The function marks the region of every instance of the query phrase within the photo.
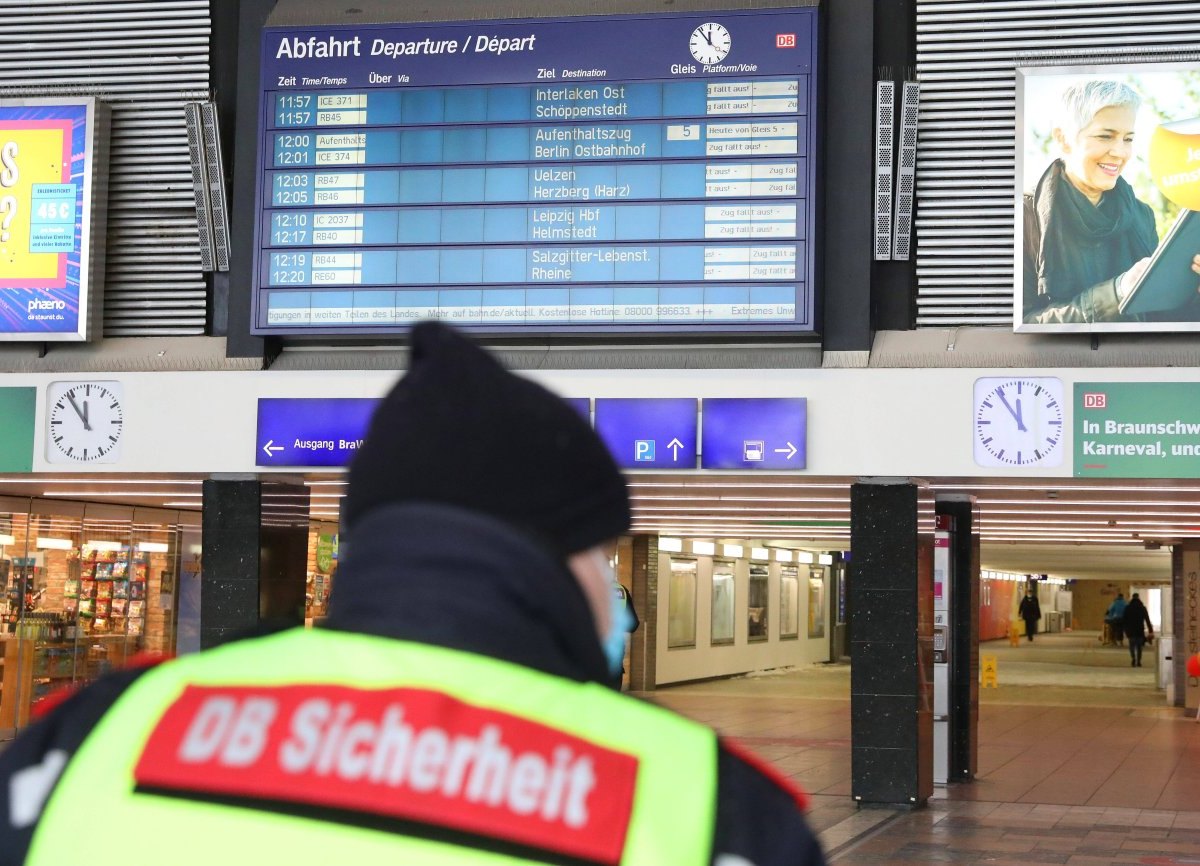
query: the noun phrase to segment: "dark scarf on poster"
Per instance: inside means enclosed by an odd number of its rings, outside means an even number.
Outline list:
[[[1033,194],[1041,231],[1040,247],[1037,252],[1038,295],[1065,302],[1092,286],[1120,275],[1137,261],[1152,254],[1158,244],[1154,224],[1141,213],[1145,208],[1124,178],[1118,178],[1114,189],[1104,192],[1097,207],[1066,178],[1063,161],[1054,160],[1039,181]]]

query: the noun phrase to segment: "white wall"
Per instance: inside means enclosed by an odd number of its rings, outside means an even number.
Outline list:
[[[808,399],[808,461],[804,474],[840,476],[877,475],[987,477],[1071,477],[1073,468],[1069,438],[1063,463],[1057,468],[982,468],[975,465],[972,452],[971,406],[975,379],[986,376],[1046,375],[1044,370],[938,368],[934,369],[580,370],[537,371],[528,374],[567,397],[804,397]],[[387,391],[398,375],[390,371],[222,372],[91,374],[5,374],[4,385],[38,387],[37,428],[34,472],[269,472],[255,448],[258,397],[379,397]],[[118,463],[66,467],[45,462],[45,385],[58,380],[83,381],[115,380],[123,383],[126,419],[124,451]],[[1073,411],[1070,396],[1075,381],[1197,381],[1196,370],[1183,368],[1057,369],[1067,395],[1067,425],[1071,428]]]
[[[768,595],[769,603],[767,640],[751,643],[748,639],[748,601],[751,560],[744,558],[733,560],[735,589],[734,640],[732,645],[711,645],[712,576],[714,559],[729,562],[729,558],[677,553],[660,553],[659,562],[656,683],[660,685],[698,679],[733,675],[776,668],[811,664],[828,660],[832,629],[832,589],[829,568],[796,564],[799,578],[799,616],[798,639],[780,639],[780,572],[784,565],[774,561],[768,564]],[[668,648],[670,564],[672,558],[693,559],[697,562],[696,616],[696,639],[694,647]],[[808,639],[808,578],[810,568],[821,568],[825,583],[825,637]]]

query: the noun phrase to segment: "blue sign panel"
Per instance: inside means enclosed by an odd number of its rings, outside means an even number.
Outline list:
[[[306,398],[259,398],[258,405],[256,452],[256,465],[271,467],[340,467],[348,465],[365,437],[370,420],[379,402],[375,399],[353,398],[312,399]]]
[[[804,469],[806,465],[806,399],[740,399],[706,398],[703,405],[701,469],[756,469],[771,470]]]
[[[485,331],[594,332],[812,331],[813,326],[817,32],[815,7],[678,14],[311,28],[264,29],[255,231],[255,334],[388,334],[430,317]]]
[[[697,403],[695,399],[674,399],[596,398],[594,428],[607,445],[620,467],[628,469],[694,469],[696,464]]]

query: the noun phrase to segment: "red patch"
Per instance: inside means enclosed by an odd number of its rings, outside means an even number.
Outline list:
[[[728,752],[754,768],[767,777],[786,792],[795,802],[800,811],[807,811],[810,804],[808,794],[771,764],[750,750],[733,740],[721,738],[721,745]]]
[[[137,784],[172,791],[222,795],[338,809],[433,825],[605,864],[620,862],[631,815],[638,767],[637,759],[527,719],[468,704],[439,692],[415,689],[364,690],[328,685],[278,687],[187,687],[154,728],[134,772]]]

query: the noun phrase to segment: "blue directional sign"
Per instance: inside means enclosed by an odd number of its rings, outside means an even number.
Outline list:
[[[772,470],[804,469],[806,465],[806,398],[770,399],[705,398],[703,405],[703,446],[701,469],[729,469]]]
[[[347,466],[361,444],[379,400],[360,398],[259,398],[258,405],[256,452],[256,465],[272,467],[338,467]]]
[[[596,398],[594,428],[608,446],[620,467],[628,469],[694,469],[696,464],[697,422],[697,400],[684,398],[654,399],[622,398]]]

